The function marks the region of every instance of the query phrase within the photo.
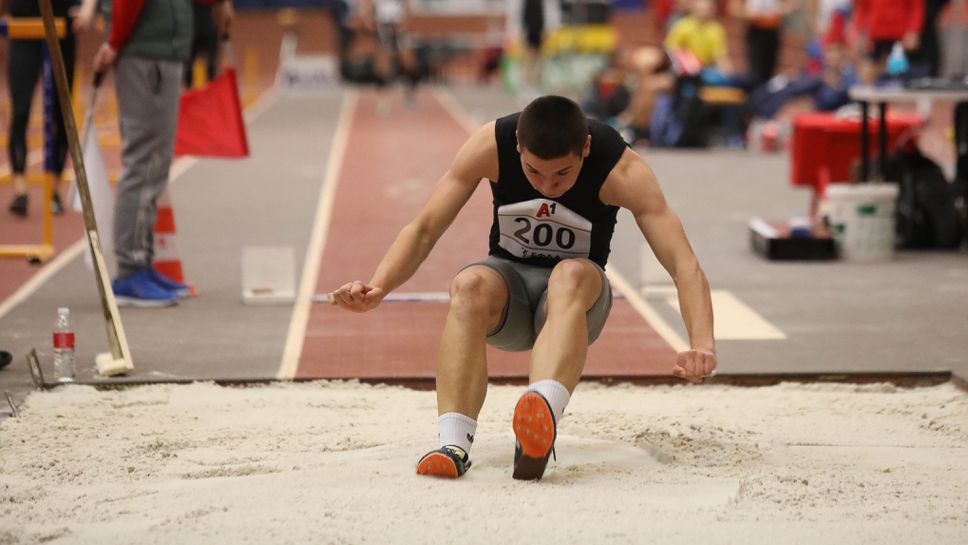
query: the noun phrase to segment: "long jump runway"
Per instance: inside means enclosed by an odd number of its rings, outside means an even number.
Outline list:
[[[416,108],[407,111],[398,102],[390,115],[378,115],[375,93],[361,92],[344,105],[345,153],[332,190],[332,201],[316,222],[324,222],[319,271],[314,287],[315,294],[327,293],[349,280],[368,280],[397,233],[417,213],[469,134],[469,127],[434,93],[419,93]],[[305,319],[305,336],[296,352],[291,351],[280,372],[280,378],[328,378],[425,382],[435,376],[437,345],[447,311],[446,302],[386,301],[377,310],[359,315],[319,302],[312,304]],[[626,377],[668,375],[674,363],[675,351],[626,299],[617,298],[603,334],[590,349],[585,377]],[[400,294],[448,291],[450,279],[465,265],[486,256],[491,214],[490,191],[484,181],[415,276],[396,291]],[[506,353],[488,348],[489,373],[492,379],[511,380],[527,377],[529,353]],[[296,309],[293,327],[298,331],[300,311]],[[290,344],[300,340],[290,332]],[[613,254],[624,250],[613,246]]]

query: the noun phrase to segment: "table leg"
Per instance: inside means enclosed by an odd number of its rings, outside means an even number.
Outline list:
[[[887,129],[886,114],[887,104],[883,102],[879,104],[879,111],[878,154],[880,173],[880,181],[887,181],[887,166],[888,162],[887,141]]]
[[[861,150],[861,163],[860,182],[867,182],[870,174],[870,167],[868,151],[869,151],[869,103],[865,101],[860,101],[861,113],[861,126],[860,130]]]
[[[956,154],[955,187],[960,187],[962,191],[962,218],[968,217],[968,102],[959,102],[955,105],[954,118],[955,144]],[[964,240],[968,243],[968,229],[965,229]]]
[[[954,123],[956,154],[956,164],[955,179],[960,183],[964,184],[968,190],[968,133],[968,102],[960,102],[956,104],[954,112]]]

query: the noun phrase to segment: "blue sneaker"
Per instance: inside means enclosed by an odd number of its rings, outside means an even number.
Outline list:
[[[116,298],[118,306],[128,306],[149,308],[169,306],[177,304],[179,298],[177,293],[163,288],[153,282],[148,268],[144,268],[122,279],[117,279],[112,282],[112,288]]]
[[[190,286],[176,281],[159,272],[152,267],[148,267],[147,270],[151,281],[166,290],[174,292],[181,297],[185,297],[190,295]]]

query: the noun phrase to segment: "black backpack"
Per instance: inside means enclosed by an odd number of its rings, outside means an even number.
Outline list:
[[[956,205],[956,192],[953,184],[948,182],[942,170],[935,162],[921,154],[917,149],[901,149],[894,154],[889,165],[889,180],[894,180],[900,185],[896,210],[896,227],[897,245],[902,248],[957,248],[961,243],[962,229]]]

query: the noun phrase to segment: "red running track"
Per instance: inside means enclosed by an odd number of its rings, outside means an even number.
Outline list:
[[[315,291],[323,294],[350,280],[367,280],[399,231],[417,213],[469,134],[430,93],[419,93],[416,110],[408,111],[395,104],[391,116],[377,116],[375,94],[363,91],[351,116],[346,153],[338,180],[329,229]],[[429,379],[435,376],[437,346],[447,312],[447,304],[422,302],[386,302],[374,311],[359,315],[325,304],[312,305],[296,378],[422,379]],[[617,299],[602,335],[589,351],[585,377],[622,377],[670,375],[676,353],[625,299]],[[451,278],[463,266],[486,256],[491,214],[490,193],[484,182],[420,269],[398,292],[447,292]],[[488,348],[489,375],[495,379],[519,379],[528,376],[528,353],[507,353]]]

